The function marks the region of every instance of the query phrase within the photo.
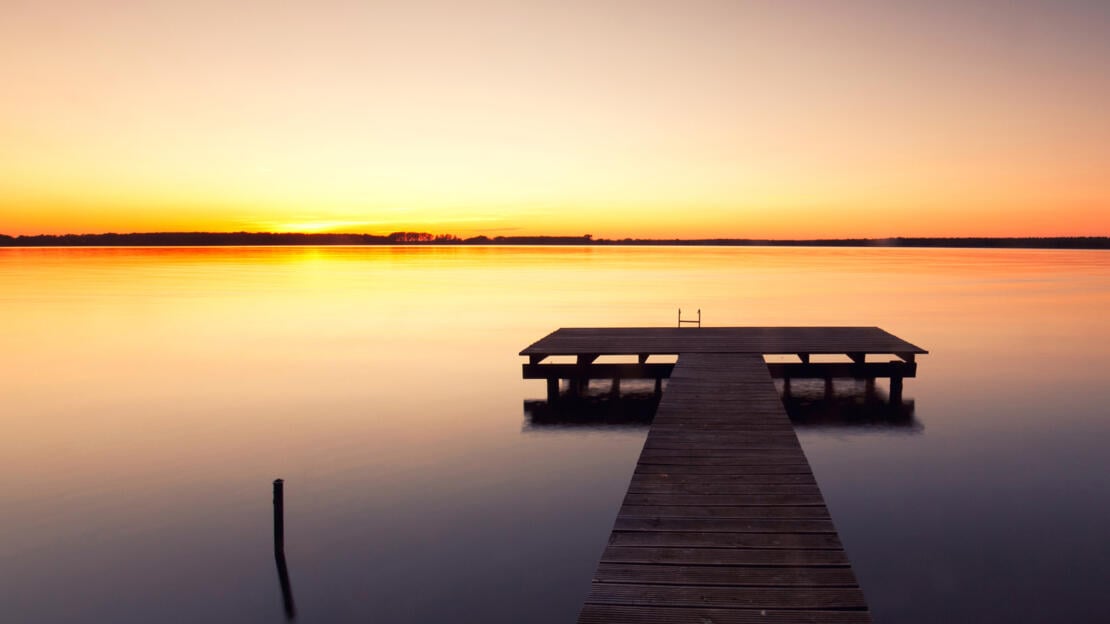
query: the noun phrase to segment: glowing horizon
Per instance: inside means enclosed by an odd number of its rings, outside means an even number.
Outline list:
[[[0,72],[7,94],[0,102],[0,232],[7,235],[163,231],[284,231],[386,233],[399,230],[470,235],[593,235],[599,238],[839,238],[843,237],[1110,236],[1110,4],[1074,0],[1050,3],[862,2],[846,3],[627,2],[455,3],[429,1],[392,5],[335,1],[299,6],[205,1],[120,8],[115,2],[9,3],[0,22]]]

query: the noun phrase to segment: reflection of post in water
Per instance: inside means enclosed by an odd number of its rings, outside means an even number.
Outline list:
[[[854,380],[850,383],[841,382],[839,388],[834,389],[828,380],[794,381],[784,380],[782,386],[782,400],[791,421],[796,428],[863,428],[873,430],[900,431],[906,433],[917,433],[923,430],[923,424],[915,418],[915,400],[899,397],[897,391],[884,395],[875,386],[874,380],[869,379],[864,381]]]
[[[577,395],[569,394],[554,401],[523,400],[524,429],[529,431],[565,427],[600,429],[643,429],[651,425],[660,397],[651,391],[651,381],[633,380],[625,384],[615,381],[607,388],[594,388],[594,392]]]
[[[295,607],[292,595],[284,548],[284,514],[283,491],[283,479],[278,478],[273,483],[274,529],[274,553],[282,595],[284,609],[287,619],[291,621],[295,618]]]

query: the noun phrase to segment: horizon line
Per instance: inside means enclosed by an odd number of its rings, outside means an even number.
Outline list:
[[[220,246],[361,245],[470,245],[493,244],[630,246],[829,246],[852,247],[987,247],[1073,249],[1110,249],[1110,236],[918,236],[815,238],[755,238],[733,237],[693,238],[596,238],[589,234],[572,236],[558,235],[503,235],[491,236],[480,234],[465,238],[446,233],[400,231],[387,234],[329,232],[268,232],[155,231],[122,233],[117,232],[89,233],[0,235],[0,245],[5,247]]]
[[[816,237],[750,237],[746,236],[680,237],[595,237],[591,234],[502,234],[492,235],[481,233],[465,237],[446,232],[433,232],[414,230],[395,230],[385,234],[376,232],[241,230],[156,230],[124,232],[126,231],[111,231],[20,234],[7,234],[0,231],[0,237],[11,238],[56,237],[187,235],[209,235],[218,236],[235,235],[296,236],[338,236],[387,237],[399,234],[415,234],[457,238],[462,240],[485,237],[490,238],[580,238],[590,240],[690,240],[757,240],[780,241],[800,240],[811,241],[834,240],[884,240],[907,239],[1064,239],[1087,238],[1110,238],[1110,233],[1102,235],[1013,235],[1004,236],[994,235],[864,236]]]

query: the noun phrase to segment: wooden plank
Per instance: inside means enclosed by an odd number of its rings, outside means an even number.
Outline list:
[[[682,532],[699,531],[706,533],[713,532],[734,532],[775,533],[783,532],[802,533],[832,533],[836,531],[831,520],[809,519],[774,519],[770,520],[715,518],[689,519],[679,518],[626,518],[618,516],[613,530],[628,531],[678,531]]]
[[[731,549],[722,548],[658,547],[659,548],[608,546],[602,554],[601,561],[618,563],[706,565],[794,566],[845,566],[850,564],[843,550],[756,549],[740,548]]]
[[[809,466],[806,462],[799,460],[798,454],[793,452],[761,452],[757,449],[749,449],[742,453],[738,451],[734,453],[697,454],[663,450],[655,451],[649,449],[639,454],[639,463],[649,465],[704,466],[756,466],[789,465]]]
[[[718,506],[678,505],[625,505],[620,509],[620,516],[627,519],[636,518],[653,518],[657,519],[670,518],[780,518],[784,519],[801,518],[829,518],[828,510],[823,505],[795,506],[728,505]]]
[[[781,431],[786,423],[781,422],[779,414],[769,413],[759,413],[753,410],[743,421],[738,421],[734,418],[727,415],[710,413],[704,413],[697,415],[673,414],[661,421],[653,421],[659,428],[660,434],[685,432],[696,433],[700,430],[705,431],[719,431],[723,434],[748,432],[755,433],[762,431],[769,432]],[[721,400],[729,400],[726,396]]]
[[[778,483],[741,483],[703,482],[679,482],[645,483],[634,480],[628,489],[628,493],[638,493],[699,494],[710,495],[721,494],[725,495],[738,494],[794,494],[818,496],[821,492],[816,484]]]
[[[870,624],[872,620],[868,612],[859,610],[731,609],[696,607],[682,608],[650,606],[638,606],[586,603],[578,619],[579,624],[801,624]]]
[[[856,587],[856,579],[848,567],[762,567],[740,566],[665,566],[649,564],[619,564],[602,562],[598,567],[594,576],[595,582],[633,583],[648,584],[774,586],[782,587],[799,586],[833,586]]]
[[[634,474],[639,475],[756,475],[783,474],[798,474],[813,475],[808,464],[784,464],[722,465],[663,465],[640,463],[635,470]]]
[[[643,485],[684,483],[697,484],[803,484],[814,485],[816,481],[812,474],[730,474],[724,475],[651,473],[647,474],[636,471],[633,475],[631,483]]]
[[[668,461],[676,461],[680,458],[700,461],[690,463],[712,463],[712,460],[726,460],[731,463],[741,462],[797,463],[801,445],[791,445],[780,448],[771,448],[754,444],[736,448],[708,449],[699,451],[695,445],[687,448],[657,448],[645,445],[641,457],[651,463],[658,463]]]
[[[663,453],[649,451],[642,452],[640,459],[640,465],[711,467],[744,466],[758,467],[763,466],[798,466],[809,467],[806,463],[800,461],[795,453],[754,453],[750,452],[705,456],[686,453],[677,453],[673,452]]]
[[[649,452],[693,449],[701,452],[696,454],[706,456],[739,453],[762,456],[773,455],[792,455],[796,457],[802,451],[794,431],[740,431],[736,432],[724,431],[717,435],[700,429],[678,430],[669,429],[659,432],[652,432],[645,441],[644,450]],[[717,451],[726,451],[729,453],[721,453]]]
[[[791,506],[824,505],[823,498],[819,495],[785,494],[749,495],[727,494],[711,495],[659,493],[627,493],[624,500],[624,505],[682,505],[705,506],[734,506],[738,505],[767,506],[783,505]]]
[[[551,363],[547,364],[531,363],[521,365],[524,379],[572,378],[609,379],[613,378],[642,379],[669,378],[675,365],[667,363],[592,363],[592,353],[580,363]],[[775,362],[766,364],[773,378],[809,379],[846,378],[862,379],[900,377],[912,378],[916,376],[916,363],[912,361],[889,361],[864,363],[842,362],[790,363]],[[739,381],[729,386],[723,386],[722,390],[743,388]],[[547,357],[533,355],[529,357]]]
[[[700,431],[695,429],[679,430],[668,429],[664,426],[657,430],[654,429],[648,441],[654,446],[662,447],[666,444],[675,444],[694,445],[702,449],[717,448],[740,448],[754,444],[756,448],[764,448],[763,444],[786,442],[793,446],[798,442],[795,432],[791,430],[769,431],[742,431],[736,432],[726,431],[716,432]]]
[[[593,604],[651,605],[677,607],[704,607],[762,609],[861,609],[866,608],[862,592],[856,587],[756,587],[684,586],[643,584],[593,583],[586,602]]]
[[[740,451],[753,450],[777,449],[787,451],[793,451],[800,450],[800,445],[795,436],[789,438],[777,435],[772,436],[748,436],[737,439],[726,439],[718,441],[705,441],[669,438],[661,436],[661,439],[649,438],[644,447],[644,451],[656,454],[665,454],[670,451],[677,455],[684,455],[689,454],[680,451],[688,451],[709,456],[718,455],[725,455]]]
[[[613,546],[648,547],[744,548],[774,548],[840,550],[842,546],[837,535],[833,533],[764,533],[760,532],[746,533],[690,531],[682,532],[628,531],[614,530],[610,535],[609,544]]]

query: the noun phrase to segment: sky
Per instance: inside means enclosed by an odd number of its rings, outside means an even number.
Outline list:
[[[0,234],[160,231],[340,231],[379,233],[414,230],[463,235],[592,235],[596,237],[766,237],[777,238],[1110,235],[1110,1],[1090,0],[949,2],[684,0],[434,1],[56,1],[4,0],[0,13]]]

